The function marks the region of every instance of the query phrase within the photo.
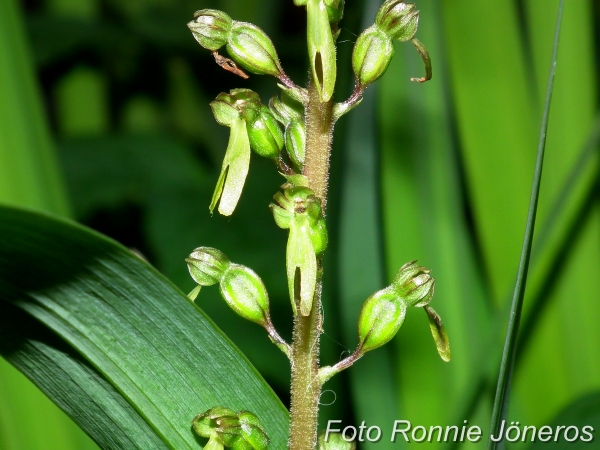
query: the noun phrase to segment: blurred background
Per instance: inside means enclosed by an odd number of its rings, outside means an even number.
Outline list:
[[[487,434],[511,296],[522,244],[559,0],[419,0],[420,24],[417,36],[431,52],[434,79],[420,86],[408,80],[425,72],[418,54],[410,44],[396,43],[396,54],[384,78],[368,89],[362,105],[336,124],[328,216],[331,244],[326,257],[322,364],[334,364],[356,346],[356,319],[366,297],[389,283],[402,263],[415,259],[431,269],[437,281],[433,306],[445,321],[454,359],[446,364],[437,356],[425,314],[412,308],[397,338],[324,386],[320,421],[342,419],[345,425],[378,425],[384,436],[380,443],[359,445],[365,449],[403,448],[411,445],[389,440],[394,420],[409,420],[414,425],[479,425]],[[290,338],[291,320],[285,273],[285,232],[275,226],[268,205],[283,180],[270,162],[254,156],[243,196],[232,218],[209,214],[208,207],[226,147],[228,130],[215,123],[208,104],[221,92],[242,86],[257,91],[265,104],[278,91],[272,78],[255,76],[246,81],[217,67],[211,55],[197,44],[185,25],[197,9],[215,8],[262,27],[274,41],[286,73],[299,84],[307,83],[305,11],[286,0],[0,0],[0,202],[68,216],[138,251],[186,293],[194,287],[183,260],[198,245],[221,248],[234,261],[251,267],[262,277],[270,293],[275,325],[283,336]],[[566,0],[538,219],[511,400],[510,419],[529,425],[572,424],[600,426],[600,217],[598,207],[598,148],[600,117],[598,113],[600,4],[591,0]],[[6,362],[0,360],[0,450],[95,449],[94,444]],[[217,289],[203,289],[197,302],[249,358],[287,405],[290,370],[284,356],[269,342],[262,329],[235,316],[219,298]],[[350,56],[356,36],[372,23],[381,0],[348,0],[338,42],[339,80],[335,98],[343,101],[352,91]],[[486,441],[465,445],[419,444],[428,448],[485,448]]]

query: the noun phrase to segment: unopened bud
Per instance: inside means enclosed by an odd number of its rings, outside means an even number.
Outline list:
[[[291,161],[297,169],[302,170],[304,165],[306,149],[306,132],[304,124],[304,121],[293,121],[286,127],[284,135],[285,139],[285,146]]]
[[[352,66],[356,77],[362,88],[364,88],[378,79],[384,74],[388,67],[394,52],[393,43],[389,36],[375,25],[373,25],[362,33],[358,38],[353,49],[352,60]]]
[[[272,42],[265,32],[258,27],[250,23],[234,21],[231,30],[227,44],[227,50],[232,59],[244,68],[253,73],[272,75],[277,77],[281,75],[282,71],[277,53]]]
[[[328,433],[325,431],[319,432],[317,450],[356,450],[356,443],[353,441],[346,441],[341,433]]]
[[[415,4],[411,3],[406,3],[401,0],[387,0],[381,7],[378,12],[375,21],[376,25],[393,40],[398,40],[402,42],[412,39],[416,32],[418,27],[419,11],[415,9]]]
[[[187,25],[192,32],[194,37],[202,47],[212,51],[216,51],[227,43],[232,24],[232,19],[224,12],[212,9],[204,9],[194,13],[194,20],[190,21]]]
[[[292,100],[285,95],[283,101],[277,97],[273,97],[270,102],[269,106],[275,118],[285,127],[284,136],[285,146],[288,154],[293,164],[298,171],[302,170],[304,163],[306,143],[306,136],[302,105],[298,103],[294,104]]]
[[[238,314],[244,318],[263,326],[269,323],[269,303],[267,291],[260,277],[253,271],[247,267],[236,264],[231,264],[225,272],[220,282],[220,290],[222,296],[231,308]]]
[[[400,269],[392,285],[398,295],[404,299],[409,306],[422,307],[428,304],[431,300],[434,294],[435,279],[430,276],[430,270],[424,267],[417,265],[415,260],[403,265]]]
[[[359,347],[363,353],[377,348],[388,342],[396,335],[404,320],[407,307],[406,303],[402,300],[392,288],[389,287],[377,292],[367,299],[362,308],[358,321]]]
[[[186,260],[190,274],[194,280],[201,286],[210,286],[220,282],[225,272],[228,268],[230,264],[228,259],[223,252],[214,248],[206,247],[199,247],[194,250]]]

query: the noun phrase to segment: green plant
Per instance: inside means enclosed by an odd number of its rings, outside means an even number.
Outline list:
[[[278,227],[289,230],[286,254],[286,267],[289,295],[294,316],[293,339],[289,346],[276,331],[270,317],[268,294],[258,275],[249,268],[233,263],[218,249],[198,247],[187,260],[190,273],[199,286],[189,295],[195,301],[201,287],[219,283],[222,296],[232,309],[241,316],[264,327],[270,338],[289,358],[291,366],[291,413],[289,449],[315,449],[317,442],[318,407],[322,385],[336,374],[352,365],[367,352],[382,346],[395,336],[402,324],[409,306],[422,307],[428,316],[431,330],[439,352],[445,361],[451,360],[448,338],[439,315],[428,305],[433,296],[435,280],[430,275],[430,270],[417,265],[415,261],[403,265],[391,285],[369,297],[363,306],[358,321],[358,347],[350,356],[331,366],[319,366],[320,336],[324,331],[321,300],[323,269],[322,261],[328,242],[325,214],[333,130],[336,121],[359,104],[366,88],[384,74],[394,54],[393,40],[411,41],[423,57],[427,76],[411,80],[422,82],[431,79],[431,61],[425,48],[415,37],[419,16],[414,4],[396,0],[387,0],[378,10],[374,24],[358,37],[351,56],[356,86],[349,100],[335,104],[332,99],[337,74],[335,45],[344,8],[344,0],[308,0],[293,2],[298,6],[307,6],[307,38],[311,75],[307,89],[298,87],[284,72],[272,42],[262,30],[254,25],[233,20],[225,12],[209,9],[197,11],[188,26],[201,46],[212,52],[218,65],[244,78],[248,77],[237,65],[255,74],[276,76],[283,94],[272,98],[268,108],[262,104],[259,95],[247,89],[236,89],[220,94],[211,106],[216,122],[230,128],[229,143],[210,206],[211,213],[218,203],[220,213],[227,216],[232,214],[241,195],[248,171],[251,150],[261,156],[272,159],[285,181],[270,206]],[[260,442],[250,444],[242,426],[231,409],[224,415],[211,416],[212,409],[197,417],[200,422],[212,421],[197,432],[209,440],[208,446],[219,448],[249,445],[257,449],[265,449],[268,443],[260,426],[255,423]],[[224,46],[232,60],[217,53]],[[321,448],[329,448],[329,429]]]

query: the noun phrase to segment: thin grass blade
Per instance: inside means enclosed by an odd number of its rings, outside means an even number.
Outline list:
[[[549,78],[537,156],[524,240],[511,309],[495,399],[492,417],[490,439],[488,443],[488,449],[492,450],[503,448],[503,439],[495,443],[491,436],[498,436],[502,420],[506,420],[508,413],[510,393],[516,350],[519,325],[526,285],[534,231],[543,165],[549,114],[554,84],[562,15],[565,0],[561,0],[559,7]]]

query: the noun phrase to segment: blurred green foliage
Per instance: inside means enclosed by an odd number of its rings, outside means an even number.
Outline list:
[[[431,341],[425,316],[412,310],[395,340],[325,386],[321,421],[332,418],[382,427],[384,439],[360,448],[401,448],[409,445],[389,442],[393,419],[406,419],[423,426],[472,423],[488,429],[491,402],[524,228],[558,0],[419,0],[420,26],[417,36],[429,49],[434,66],[434,80],[422,85],[410,84],[409,77],[422,75],[421,59],[411,46],[396,44],[396,54],[384,79],[369,89],[362,105],[337,124],[328,220],[332,242],[326,260],[324,310],[323,364],[333,363],[356,344],[356,322],[361,302],[389,282],[402,263],[413,259],[430,268],[437,280],[434,306],[444,318],[454,352],[451,364],[441,362]],[[261,275],[270,293],[274,323],[288,339],[291,325],[285,270],[285,234],[276,228],[267,206],[281,181],[269,161],[255,159],[237,210],[231,218],[209,215],[208,206],[227,142],[227,130],[214,123],[208,103],[220,92],[243,86],[258,91],[265,102],[277,91],[271,78],[255,76],[246,81],[222,70],[195,42],[185,25],[195,10],[209,7],[226,10],[234,19],[252,22],[264,29],[274,41],[286,72],[298,83],[306,82],[305,12],[290,0],[23,0],[22,16],[0,13],[0,200],[64,214],[68,211],[52,161],[54,144],[74,217],[140,252],[185,291],[194,287],[183,260],[197,245],[216,247]],[[578,397],[600,390],[600,307],[597,302],[600,274],[600,218],[598,208],[598,78],[600,6],[591,0],[580,0],[566,3],[535,242],[510,417],[526,424],[543,425]],[[203,289],[197,302],[253,362],[286,403],[289,377],[286,361],[260,328],[231,314],[214,289]],[[355,37],[371,23],[381,0],[348,1],[338,45],[340,85],[334,96],[341,100],[352,91],[349,57]],[[0,447],[23,450],[41,448],[21,437],[31,433],[26,412],[1,410]],[[44,441],[44,449],[81,449],[83,444],[62,441],[58,434]],[[19,35],[25,25],[30,49]],[[462,448],[483,448],[485,440]],[[0,393],[15,392],[4,382]],[[11,178],[24,187],[7,184]]]

